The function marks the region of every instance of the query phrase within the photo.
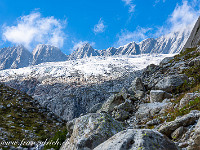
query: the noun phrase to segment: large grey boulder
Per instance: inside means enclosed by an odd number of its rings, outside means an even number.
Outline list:
[[[156,84],[155,87],[156,89],[163,90],[167,92],[172,92],[174,90],[178,87],[182,85],[183,83],[188,82],[188,80],[187,76],[183,74],[182,75],[176,74],[178,75],[170,75],[166,77],[165,77]]]
[[[182,108],[188,104],[191,102],[189,101],[193,101],[196,97],[200,97],[200,93],[186,93],[184,97],[180,100],[180,108]]]
[[[148,119],[147,120],[151,119],[154,115],[159,113],[161,110],[162,109],[163,109],[168,106],[168,103],[162,103],[157,102],[153,103],[150,103],[140,104],[138,109],[136,113],[135,114],[137,120],[140,121],[144,120]]]
[[[191,140],[189,147],[186,149],[191,150],[199,150],[200,148],[200,119],[199,119],[195,127],[194,133],[193,134],[190,140]]]
[[[104,111],[110,113],[114,110],[115,106],[117,106],[124,102],[125,102],[125,101],[124,97],[120,94],[117,94],[110,96],[107,101],[103,104],[101,108],[98,112]]]
[[[170,137],[170,136],[177,128],[182,127],[180,126],[186,127],[195,123],[195,122],[200,116],[200,112],[198,111],[191,111],[190,113],[183,116],[173,121],[169,122],[167,122],[161,126],[158,130],[158,131],[167,136]]]
[[[165,58],[161,61],[159,65],[162,66],[167,65],[169,63],[171,63],[169,62],[175,58],[173,57],[167,57]]]
[[[154,130],[146,129],[130,129],[123,131],[113,136],[109,139],[95,148],[93,149],[96,150],[177,150],[177,148],[173,142],[171,141],[165,136]]]
[[[158,90],[151,90],[150,93],[150,101],[151,103],[156,102],[161,102],[166,98],[172,98],[172,95],[168,93],[164,92],[166,91]]]
[[[150,101],[151,103],[156,102],[163,102],[161,101],[165,98],[164,97],[165,92],[161,90],[151,90],[150,93]]]
[[[133,95],[138,99],[140,99],[144,97],[144,92],[145,90],[144,85],[141,79],[141,78],[138,77],[136,78],[135,79],[132,83],[131,86],[132,84],[132,89],[135,94]]]
[[[113,119],[110,115],[103,113],[100,114],[96,113],[91,113],[84,116],[82,116],[76,119],[74,124],[73,131],[70,138],[66,139],[66,140],[63,144],[60,150],[80,150],[87,149],[87,150],[95,148],[97,146],[115,134],[123,130],[123,126],[117,121]]]
[[[113,116],[116,120],[123,121],[129,118],[131,113],[132,111],[133,113],[134,107],[131,102],[130,100],[126,99],[125,102],[120,104],[121,105],[115,106],[113,113],[112,111],[112,118]]]
[[[200,56],[198,57],[197,57],[189,62],[188,64],[190,67],[195,66],[200,66]]]
[[[136,90],[143,91],[144,91],[144,86],[142,81],[141,78],[138,77],[136,78],[135,79],[132,83],[132,87],[133,91],[138,91]]]

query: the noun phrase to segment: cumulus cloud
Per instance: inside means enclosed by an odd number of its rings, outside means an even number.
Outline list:
[[[168,20],[168,21],[171,25],[171,31],[179,31],[179,30],[188,28],[188,25],[192,25],[193,26],[197,19],[200,13],[199,14],[199,9],[198,11],[196,10],[192,7],[192,2],[191,4],[187,1],[183,1],[183,4],[181,5],[177,5],[175,9],[172,14]]]
[[[141,42],[139,41],[143,40],[147,38],[147,35],[146,34],[152,29],[150,28],[144,28],[138,27],[135,31],[131,32],[126,30],[121,32],[120,36],[119,34],[118,36],[118,40],[116,44],[116,46],[121,46],[134,41],[137,42]]]
[[[121,0],[126,3],[124,4],[128,6],[129,6],[129,13],[133,13],[135,10],[135,6],[137,5],[133,4],[132,0]]]
[[[195,2],[197,1],[190,2],[188,1],[184,1],[180,4],[177,4],[174,10],[170,16],[169,14],[169,17],[166,22],[164,26],[159,27],[155,35],[158,36],[172,32],[185,31],[190,31],[193,27],[198,18],[198,17],[200,14],[200,13],[199,9],[195,9],[195,7],[199,4]]]
[[[58,47],[62,47],[64,42],[65,36],[64,32],[62,31],[66,23],[66,22],[58,20],[53,17],[42,17],[40,13],[39,12],[35,12],[28,15],[20,17],[17,21],[17,25],[13,26],[8,26],[4,25],[3,30],[3,34],[2,34],[4,41],[8,41],[15,44],[21,44],[30,49],[31,48],[37,44],[41,43],[44,44],[48,44],[53,45]]]
[[[95,42],[84,41],[80,41],[78,42],[73,42],[74,44],[73,49],[72,47],[71,51],[76,50],[76,49],[81,47],[87,43],[88,43],[92,46],[95,46]]]
[[[93,30],[95,34],[96,33],[101,33],[105,31],[105,27],[104,22],[101,17],[100,20],[99,19],[98,24],[95,25]]]

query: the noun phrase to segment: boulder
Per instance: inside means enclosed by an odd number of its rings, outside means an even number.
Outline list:
[[[188,80],[187,76],[183,74],[181,75],[177,74],[179,75],[170,75],[166,77],[165,77],[161,80],[155,85],[155,88],[159,90],[163,90],[167,92],[172,92],[174,90],[178,87],[182,85],[183,83],[188,82]]]
[[[177,150],[177,149],[176,145],[165,136],[154,130],[146,129],[128,129],[123,131],[113,136],[106,141],[95,148],[93,149],[96,150],[155,150]]]
[[[170,137],[170,136],[177,128],[182,127],[180,126],[186,127],[195,123],[195,122],[198,118],[200,116],[200,112],[198,111],[191,111],[190,113],[183,116],[173,121],[169,122],[167,122],[161,126],[158,130],[158,131],[167,136]]]
[[[124,97],[120,94],[117,94],[110,96],[107,101],[103,104],[100,110],[96,112],[102,112],[102,111],[110,113],[114,110],[114,107],[119,105],[124,102],[125,102],[125,101]]]
[[[174,139],[178,139],[179,138],[184,134],[185,130],[183,126],[182,126],[178,128],[171,134],[172,139],[173,138]]]
[[[115,134],[123,130],[123,126],[119,122],[115,120],[109,115],[105,113],[99,113],[101,114],[95,113],[91,113],[84,116],[82,116],[76,119],[74,126],[73,131],[70,138],[66,139],[66,141],[65,141],[60,149],[61,150],[80,150],[87,149],[89,150],[94,148]]]
[[[172,98],[172,95],[164,91],[160,90],[151,90],[150,93],[150,101],[151,103],[156,102],[161,102],[166,98]]]
[[[159,66],[158,66],[154,64],[152,64],[148,65],[143,71],[143,75],[145,76],[148,76],[154,73],[155,71],[159,69]]]
[[[150,103],[140,104],[138,109],[136,113],[135,114],[137,120],[141,120],[150,119],[156,114],[160,112],[160,110],[166,107],[167,105],[168,107],[168,103],[162,103],[156,102],[154,103]]]
[[[200,56],[198,57],[197,57],[189,62],[188,64],[190,67],[195,66],[200,66]]]
[[[162,66],[167,65],[169,63],[171,63],[169,62],[175,58],[173,57],[167,57],[165,58],[161,61],[159,65]]]
[[[186,93],[184,97],[180,100],[180,108],[182,108],[188,104],[189,104],[189,102],[194,100],[195,99],[193,98],[200,97],[200,93]]]
[[[191,139],[192,143],[191,141],[187,149],[190,150],[199,150],[200,148],[200,119],[199,119],[195,127],[194,133],[191,138],[190,141]]]
[[[112,118],[113,116],[116,120],[123,121],[129,118],[130,113],[134,110],[134,106],[132,104],[130,100],[126,99],[125,102],[117,106],[115,106],[114,111],[112,113]]]
[[[141,99],[145,96],[145,95],[144,91],[140,91],[139,90],[135,91],[135,96],[134,94],[135,98],[136,98],[140,100]]]
[[[161,101],[165,98],[164,97],[165,92],[161,90],[151,90],[150,93],[150,101],[151,103],[156,102],[163,102]]]
[[[138,77],[136,78],[135,79],[132,83],[132,90],[135,91],[144,91],[144,86],[142,81],[141,78]]]
[[[102,104],[100,103],[95,104],[94,106],[90,108],[89,113],[96,113],[100,108],[101,110]]]

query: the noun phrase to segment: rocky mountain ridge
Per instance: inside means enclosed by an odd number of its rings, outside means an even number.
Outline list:
[[[93,49],[91,45],[89,43],[85,43],[82,47],[77,48],[70,56],[69,54],[69,59],[79,59],[87,57],[96,56],[105,56],[103,57],[110,56],[131,55],[150,54],[168,54],[179,53],[182,49],[186,42],[190,34],[190,29],[178,32],[174,32],[158,38],[154,39],[155,38],[150,38],[143,41],[139,43],[131,42],[124,46],[121,46],[118,48],[111,47],[105,50],[99,50]]]
[[[65,55],[60,49],[50,45],[40,44],[36,46],[32,53],[27,50],[23,45],[5,48],[0,49],[0,70],[9,69],[15,69],[25,67],[32,65],[37,65],[41,63],[48,62],[57,62],[61,61],[74,60],[91,57],[92,56],[103,56],[101,57],[116,56],[126,55],[130,56],[144,54],[168,54],[179,53],[183,47],[190,34],[190,29],[178,32],[171,33],[156,39],[150,38],[143,41],[139,43],[132,42],[118,48],[111,47],[105,50],[99,50],[93,49],[89,43],[86,43],[82,46],[78,48],[69,55]]]
[[[26,67],[31,65],[35,65],[46,62],[52,62],[65,61],[68,59],[66,55],[65,54],[61,52],[61,50],[55,47],[50,45],[40,44],[34,49],[32,53],[29,51],[22,45],[4,48],[0,49],[0,70],[9,69],[16,69]]]

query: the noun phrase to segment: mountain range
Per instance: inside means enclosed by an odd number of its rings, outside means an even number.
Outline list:
[[[35,49],[32,52],[28,51],[23,45],[11,47],[7,47],[0,49],[0,70],[9,69],[15,69],[29,66],[30,65],[35,65],[46,62],[56,62],[61,61],[74,60],[94,56],[112,56],[129,55],[152,54],[156,53],[157,54],[168,54],[179,53],[183,47],[187,40],[190,34],[189,30],[178,32],[174,32],[160,37],[155,39],[153,38],[149,38],[139,43],[133,42],[127,44],[118,48],[111,47],[107,49],[101,50],[94,49],[89,43],[86,43],[72,52],[72,54],[68,55],[64,54],[59,48],[49,45],[41,44],[37,45]]]

